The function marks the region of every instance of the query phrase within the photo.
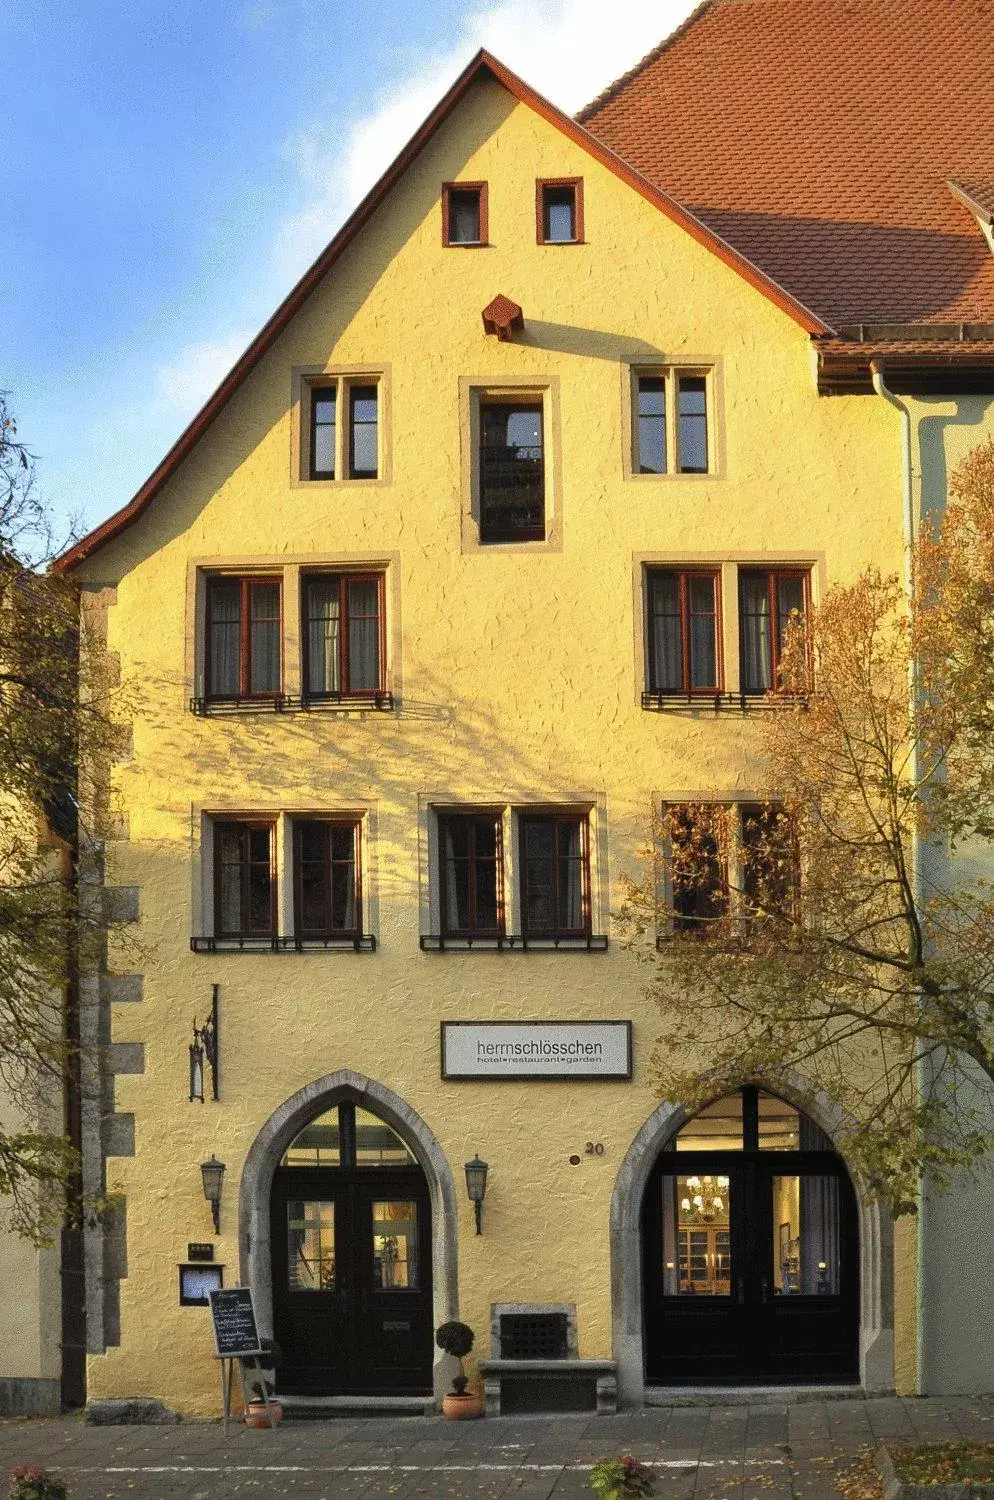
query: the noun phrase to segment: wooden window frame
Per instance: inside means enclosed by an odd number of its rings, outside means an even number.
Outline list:
[[[445,248],[470,249],[485,248],[489,246],[488,182],[484,181],[449,181],[442,184],[442,243]],[[454,192],[466,192],[473,191],[479,193],[479,239],[475,241],[463,241],[453,242],[450,237],[450,194]]]
[[[526,939],[565,939],[590,937],[592,930],[591,870],[590,865],[590,812],[564,811],[525,812],[518,815],[519,879],[519,893],[522,937]],[[528,875],[527,830],[530,824],[551,823],[557,826],[563,823],[580,824],[581,901],[582,925],[577,929],[558,926],[550,930],[530,928],[528,924]],[[559,862],[558,845],[556,841],[551,861],[557,876]],[[557,877],[553,882],[552,888],[558,916],[559,885]]]
[[[386,574],[381,571],[344,571],[313,569],[302,573],[300,593],[301,615],[301,636],[302,696],[305,700],[320,701],[354,700],[359,702],[382,697],[386,691]],[[318,579],[337,579],[339,584],[339,611],[338,672],[340,688],[333,692],[310,691],[310,653],[308,595],[311,581]],[[356,582],[375,583],[377,587],[379,666],[378,685],[375,689],[361,689],[353,692],[347,684],[349,669],[349,630],[348,585]]]
[[[277,932],[276,823],[271,819],[254,819],[233,817],[213,819],[213,886],[214,936],[225,939],[246,938],[276,938]],[[244,929],[244,920],[250,907],[249,896],[250,873],[252,861],[246,857],[251,831],[267,830],[269,841],[270,910],[268,929],[256,931]],[[242,930],[236,933],[222,931],[222,910],[220,840],[223,829],[235,827],[242,831],[244,845],[240,863],[240,897]]]
[[[584,179],[580,177],[559,177],[536,180],[536,236],[538,245],[561,246],[573,246],[585,243],[584,198]],[[574,237],[569,240],[548,240],[545,235],[544,195],[547,188],[568,188],[573,188],[574,200]]]
[[[381,466],[380,449],[381,419],[382,414],[379,381],[374,379],[368,380],[360,377],[343,380],[344,395],[347,405],[347,417],[342,418],[348,422],[347,463],[347,476],[350,481],[374,481],[379,478]],[[374,472],[363,471],[357,472],[355,464],[355,447],[356,419],[354,413],[356,394],[360,390],[371,390],[375,391],[376,411],[376,468]]]
[[[284,650],[284,601],[283,578],[279,575],[210,574],[206,581],[204,679],[207,701],[231,701],[231,695],[214,693],[211,677],[212,643],[212,591],[218,585],[236,583],[240,585],[239,691],[236,700],[269,701],[282,696],[285,673]],[[275,586],[279,594],[279,610],[277,620],[279,643],[279,684],[276,688],[262,692],[251,692],[251,590],[254,585]]]
[[[648,692],[661,697],[712,697],[724,691],[724,665],[722,603],[722,577],[720,568],[685,568],[654,565],[646,568],[646,679]],[[678,579],[681,637],[681,689],[664,689],[654,682],[655,662],[655,618],[652,595],[654,578],[669,573]],[[691,687],[691,642],[690,581],[705,579],[712,583],[715,607],[714,614],[716,681],[715,687]]]
[[[807,627],[811,617],[811,568],[786,566],[769,568],[761,565],[739,565],[737,581],[739,634],[740,638],[740,690],[744,697],[762,697],[767,692],[776,690],[779,673],[781,628],[778,584],[782,579],[801,580],[803,591],[804,619]],[[769,688],[762,689],[745,686],[744,656],[743,605],[742,587],[743,579],[750,575],[766,577],[770,612],[771,680]],[[807,628],[807,665],[809,678],[812,670],[810,643],[810,629]]]
[[[711,452],[711,402],[708,377],[706,373],[689,369],[675,368],[673,378],[675,409],[673,416],[675,441],[674,465],[673,472],[678,475],[688,475],[705,476],[712,471]],[[685,416],[680,407],[683,383],[687,380],[700,380],[704,385],[704,411],[703,415],[705,468],[701,469],[684,468],[683,458],[682,425]]]
[[[439,932],[444,939],[458,939],[473,938],[502,940],[506,933],[506,916],[504,874],[503,814],[501,809],[476,808],[472,809],[439,811],[437,815],[439,890]],[[448,882],[444,842],[445,823],[457,820],[467,820],[474,824],[473,853],[469,860],[470,870],[470,926],[466,928],[450,928],[446,921]],[[476,876],[475,823],[492,818],[496,830],[495,873],[497,917],[496,929],[482,928],[477,924],[476,901]]]
[[[306,473],[300,475],[306,482],[325,483],[372,484],[382,481],[386,462],[384,448],[384,404],[385,372],[375,369],[367,372],[355,372],[311,378],[304,380],[301,403],[301,423],[306,419],[307,427]],[[374,388],[376,393],[376,473],[354,473],[354,425],[352,411],[352,392],[358,388]],[[334,391],[336,402],[335,431],[334,439],[335,469],[333,473],[316,470],[316,397]],[[301,450],[300,461],[303,470],[304,456]]]
[[[295,817],[292,822],[292,860],[294,937],[299,940],[357,939],[363,933],[362,841],[362,819],[357,817],[334,817]],[[301,828],[306,824],[320,824],[325,830],[324,887],[327,910],[332,913],[333,872],[334,862],[331,856],[331,829],[346,828],[352,832],[353,839],[354,900],[355,924],[350,928],[329,927],[325,932],[302,927],[303,907],[302,862],[300,851]]]
[[[630,430],[628,454],[626,461],[626,478],[640,480],[681,479],[695,481],[714,477],[720,473],[716,407],[716,364],[661,364],[632,364],[628,391]],[[639,437],[639,386],[643,379],[662,380],[664,388],[664,437],[665,465],[661,471],[642,471]],[[704,380],[706,469],[701,470],[681,468],[680,421],[680,382],[685,379],[699,379]]]

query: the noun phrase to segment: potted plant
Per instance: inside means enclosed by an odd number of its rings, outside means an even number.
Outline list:
[[[269,1428],[271,1413],[274,1426],[283,1418],[282,1405],[272,1399],[275,1391],[275,1368],[281,1363],[282,1357],[279,1345],[272,1339],[265,1338],[259,1341],[265,1354],[245,1372],[245,1361],[242,1368],[245,1373],[246,1404],[245,1417],[246,1425],[253,1428]],[[266,1396],[269,1400],[267,1409]]]
[[[436,1333],[436,1342],[439,1348],[458,1359],[461,1371],[453,1380],[452,1391],[443,1396],[443,1412],[447,1417],[458,1420],[480,1417],[483,1413],[483,1401],[481,1396],[466,1391],[470,1380],[464,1371],[463,1359],[472,1350],[474,1342],[474,1331],[466,1324],[453,1320],[440,1326]]]
[[[61,1480],[50,1478],[43,1467],[31,1465],[14,1468],[10,1471],[7,1495],[7,1500],[66,1500],[67,1492],[65,1485]]]
[[[641,1500],[653,1493],[654,1472],[630,1455],[625,1455],[616,1459],[602,1459],[592,1467],[589,1486],[604,1500]]]

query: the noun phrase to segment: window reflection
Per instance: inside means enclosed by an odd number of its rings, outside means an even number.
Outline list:
[[[374,1269],[373,1282],[374,1290],[418,1289],[419,1281],[417,1222],[417,1204],[410,1201],[380,1201],[372,1204]]]
[[[690,1120],[680,1131],[676,1139],[677,1152],[708,1150],[743,1150],[743,1110],[741,1093],[736,1093],[708,1105]]]
[[[288,1222],[288,1289],[295,1292],[334,1291],[336,1284],[334,1232],[334,1203],[329,1201],[310,1201],[292,1200],[287,1204]]]
[[[415,1164],[412,1154],[392,1129],[371,1113],[357,1108],[355,1112],[355,1158],[357,1166],[407,1166]]]
[[[337,1167],[341,1164],[338,1113],[337,1108],[328,1111],[309,1123],[294,1140],[283,1157],[281,1165],[288,1167]]]
[[[840,1205],[839,1179],[833,1175],[777,1176],[773,1178],[774,1286],[777,1295],[837,1295],[839,1290]]]

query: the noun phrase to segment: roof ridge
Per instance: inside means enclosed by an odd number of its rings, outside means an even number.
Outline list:
[[[719,0],[699,0],[699,2],[685,19],[632,67],[608,85],[592,100],[574,114],[576,121],[583,124],[612,99],[646,68],[652,65],[665,51],[679,40]]]

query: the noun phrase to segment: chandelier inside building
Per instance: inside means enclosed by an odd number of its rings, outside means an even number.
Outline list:
[[[729,1177],[707,1175],[700,1177],[695,1175],[685,1178],[686,1195],[681,1199],[681,1217],[684,1222],[699,1223],[710,1223],[724,1215]]]

